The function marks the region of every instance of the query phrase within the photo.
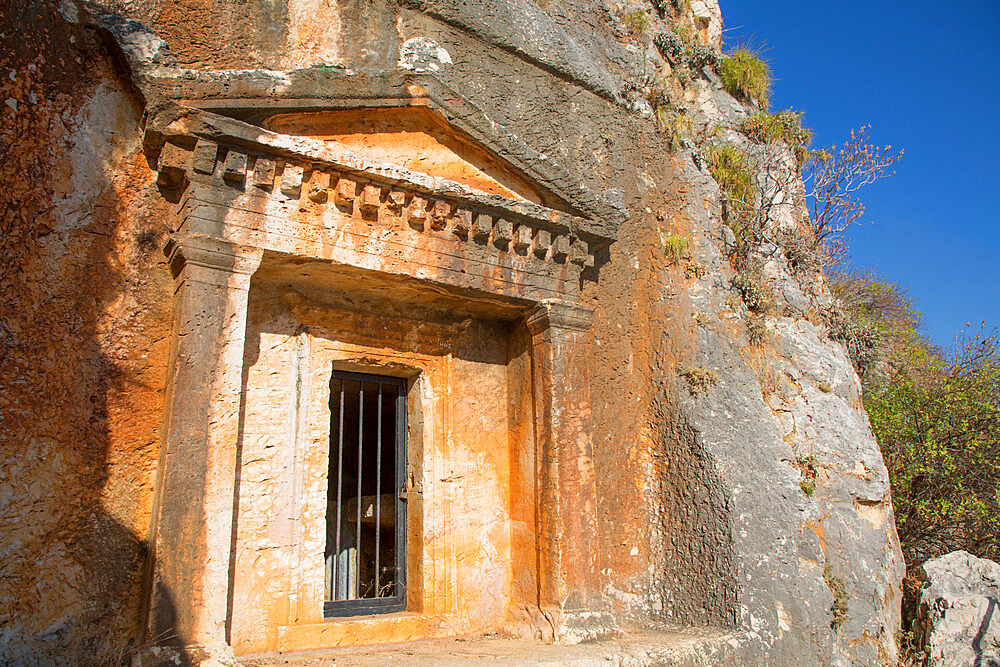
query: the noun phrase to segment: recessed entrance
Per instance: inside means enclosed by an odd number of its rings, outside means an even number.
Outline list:
[[[405,609],[406,517],[405,472],[406,468],[405,424],[406,412],[405,380],[392,377],[333,371],[330,395],[331,432],[327,508],[326,587],[325,616],[340,616],[397,611]]]
[[[530,635],[549,622],[537,613],[557,578],[541,565],[571,562],[564,556],[555,561],[539,549],[539,519],[561,497],[540,484],[538,442],[553,431],[535,418],[552,412],[546,397],[565,393],[541,388],[532,379],[551,375],[547,317],[525,317],[524,304],[437,291],[412,281],[394,281],[382,274],[267,256],[249,291],[244,367],[235,566],[233,575],[232,640],[236,654],[363,645],[496,632]],[[577,343],[556,329],[552,339],[563,350]],[[557,312],[559,324],[576,322],[564,309]],[[569,380],[586,383],[573,369]],[[565,439],[576,442],[580,436],[576,430]],[[579,516],[594,516],[585,506]]]

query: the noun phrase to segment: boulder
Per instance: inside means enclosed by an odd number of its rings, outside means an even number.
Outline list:
[[[928,664],[937,667],[968,665],[978,667],[1000,667],[1000,563],[978,558],[964,551],[956,551],[924,563],[917,574],[924,582],[914,626],[917,642],[928,653]]]

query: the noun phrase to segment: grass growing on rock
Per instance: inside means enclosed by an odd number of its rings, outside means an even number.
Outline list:
[[[646,37],[652,25],[651,21],[647,13],[641,10],[636,10],[622,15],[621,19],[629,34],[638,39],[642,39]]]
[[[739,128],[750,140],[760,143],[785,143],[795,154],[800,164],[805,162],[809,157],[808,147],[812,138],[811,130],[802,126],[802,113],[791,110],[784,110],[774,113],[760,111],[743,121]]]
[[[806,496],[811,497],[815,493],[818,474],[815,457],[811,456],[799,456],[795,459],[794,466],[799,470],[802,477],[799,484],[802,491]]]
[[[693,366],[683,366],[678,369],[678,373],[684,378],[688,385],[691,394],[696,396],[707,392],[716,386],[720,379],[718,373],[711,369]]]
[[[679,113],[670,114],[667,106],[660,105],[656,109],[656,117],[660,128],[665,133],[668,146],[671,150],[675,150],[683,144],[684,140],[691,137],[692,133],[692,120],[688,115]]]
[[[782,141],[794,146],[802,144],[808,144],[811,140],[811,134],[810,130],[802,126],[802,113],[791,110],[784,110],[774,113],[759,111],[741,123],[740,130],[749,138],[760,143],[770,143]]]
[[[675,263],[680,262],[687,253],[690,243],[690,239],[686,236],[674,233],[669,233],[665,234],[661,233],[660,237],[661,243],[666,253],[667,257]]]
[[[756,262],[746,266],[740,265],[737,273],[733,280],[733,284],[739,291],[748,309],[755,313],[770,313],[775,310],[774,288],[772,283],[764,275],[762,269]]]
[[[824,580],[834,597],[834,601],[831,609],[833,616],[831,623],[831,627],[835,632],[846,622],[849,603],[846,589],[846,585],[843,579],[833,574],[833,570],[829,563],[826,563],[824,567]]]
[[[772,77],[769,65],[752,50],[744,47],[738,49],[723,57],[720,66],[720,75],[725,89],[735,97],[744,101],[751,102],[761,109],[767,109],[770,101]]]
[[[737,220],[747,216],[753,209],[757,196],[757,189],[748,166],[747,152],[732,144],[711,145],[707,150],[708,156],[709,171],[718,184],[725,198],[727,221],[738,235],[738,230],[734,226],[739,224]],[[734,213],[737,219],[733,219]]]

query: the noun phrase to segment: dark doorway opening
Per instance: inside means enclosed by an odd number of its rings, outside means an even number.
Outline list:
[[[406,381],[400,378],[334,371],[331,381],[331,433],[327,515],[326,578],[325,616],[342,616],[405,610],[405,559]]]

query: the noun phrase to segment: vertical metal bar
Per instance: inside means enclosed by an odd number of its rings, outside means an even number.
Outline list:
[[[339,580],[340,576],[339,567],[339,562],[341,550],[341,519],[343,456],[343,434],[345,398],[344,399],[345,381],[342,377],[340,383],[338,457],[337,493],[336,512],[336,536],[335,540],[336,550],[334,556],[333,600],[339,600]]]
[[[378,598],[380,593],[379,577],[380,571],[380,509],[381,487],[382,423],[383,418],[382,405],[382,383],[378,382],[377,417],[378,421],[377,428],[376,483],[375,540],[375,574],[374,597]]]
[[[364,412],[363,410],[364,392],[364,381],[362,378],[359,383],[359,414],[358,437],[357,501],[356,534],[355,550],[356,550],[355,566],[357,570],[354,575],[357,586],[358,595],[360,595],[360,576],[361,548],[362,476],[362,455],[363,451],[362,444]]]

